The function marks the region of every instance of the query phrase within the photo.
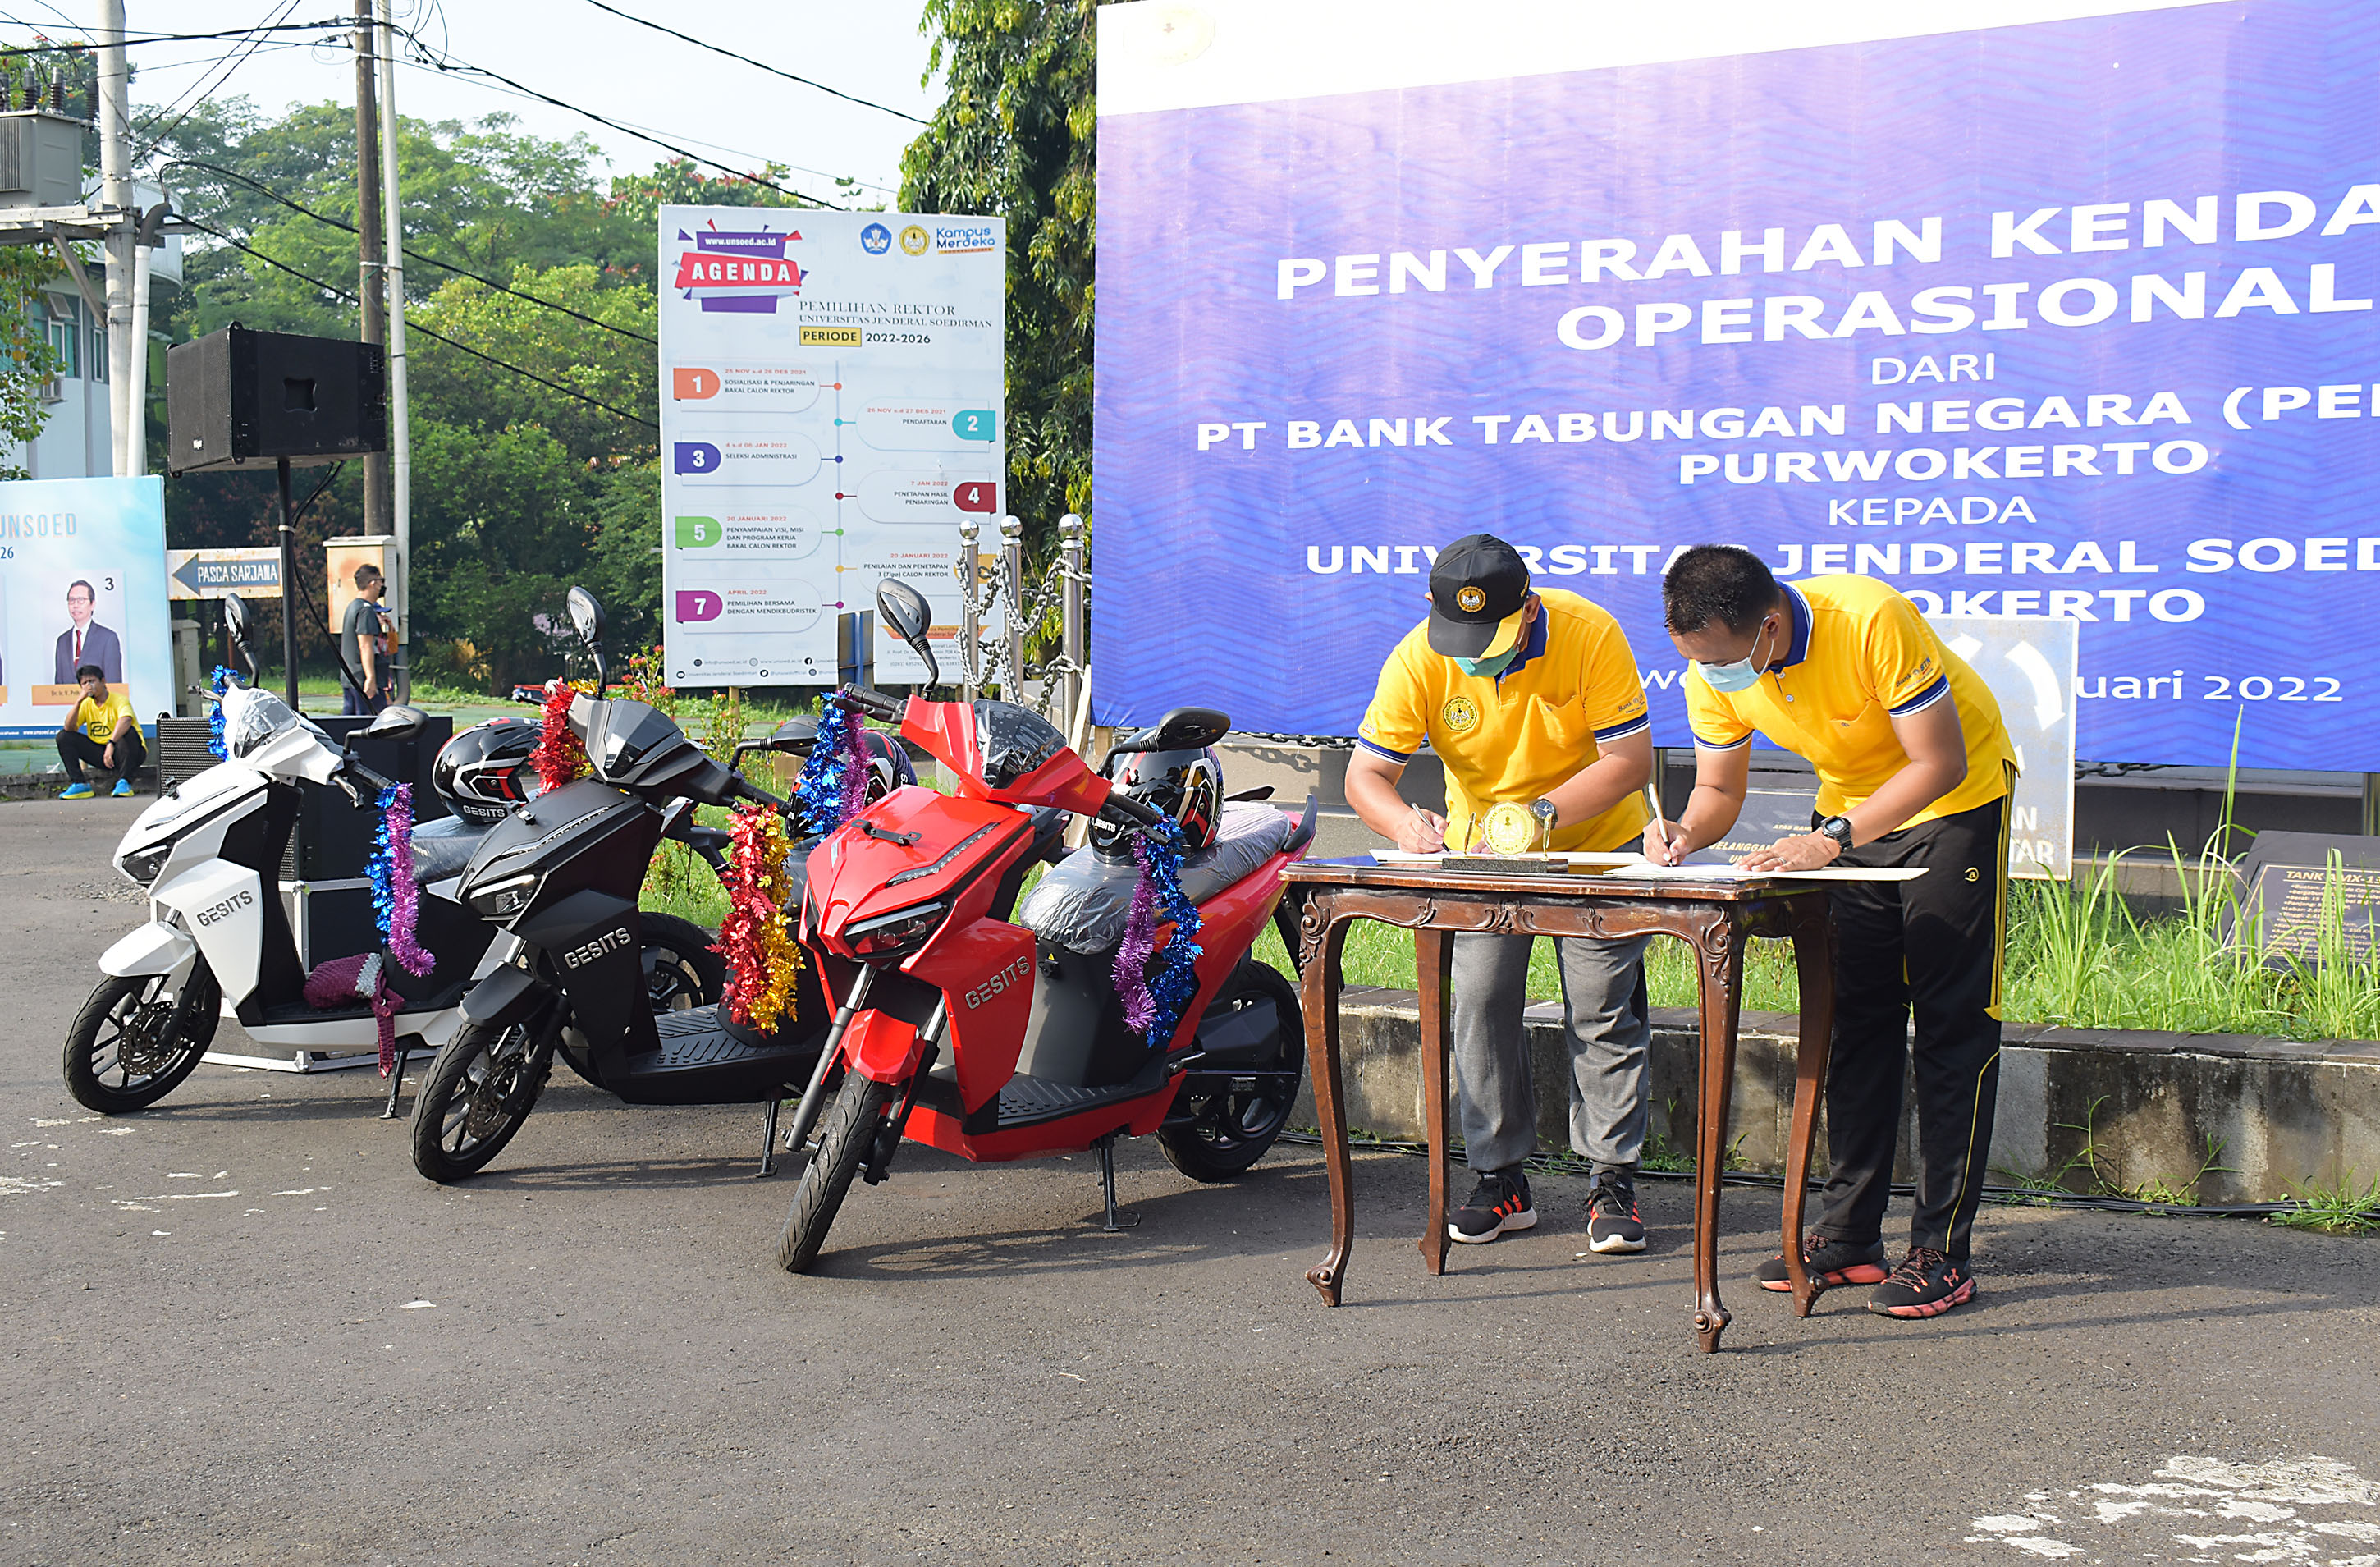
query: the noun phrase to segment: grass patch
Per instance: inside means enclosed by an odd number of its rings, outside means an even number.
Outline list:
[[[2271,1216],[2270,1221],[2289,1227],[2335,1234],[2380,1234],[2380,1176],[2368,1186],[2359,1186],[2351,1171],[2341,1183],[2328,1186],[2313,1184],[2294,1189],[2290,1207]]]

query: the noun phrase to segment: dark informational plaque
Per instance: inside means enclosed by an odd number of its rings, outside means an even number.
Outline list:
[[[2311,965],[2324,957],[2325,932],[2336,924],[2346,955],[2367,959],[2380,943],[2380,838],[2267,831],[2258,833],[2240,868],[2241,905],[2248,917],[2260,919],[2268,965],[2283,965],[2290,958]],[[2230,939],[2240,939],[2236,920]]]

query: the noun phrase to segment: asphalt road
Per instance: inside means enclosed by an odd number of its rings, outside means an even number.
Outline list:
[[[369,1072],[304,1078],[207,1066],[154,1111],[117,1122],[90,1117],[63,1090],[58,1046],[106,941],[144,916],[105,863],[130,809],[107,802],[0,804],[0,1126],[2,1563],[1302,1562],[1863,1562],[1935,1559],[2380,1562],[2379,1245],[2244,1224],[1990,1209],[1978,1227],[1979,1302],[1928,1324],[1875,1318],[1845,1290],[1803,1322],[1746,1277],[1774,1247],[1773,1197],[1731,1192],[1721,1262],[1735,1321],[1720,1355],[1695,1354],[1683,1184],[1646,1184],[1654,1248],[1634,1259],[1585,1258],[1578,1184],[1540,1182],[1541,1229],[1460,1255],[1432,1282],[1413,1249],[1424,1179],[1418,1160],[1379,1154],[1359,1160],[1360,1233],[1343,1309],[1326,1310],[1303,1278],[1328,1229],[1323,1174],[1311,1149],[1283,1148],[1237,1187],[1197,1188],[1142,1145],[1124,1152],[1123,1187],[1145,1222],[1123,1238],[1099,1234],[1094,1158],[981,1168],[912,1148],[887,1185],[856,1190],[817,1276],[786,1277],[769,1255],[793,1184],[746,1180],[759,1120],[750,1110],[627,1111],[564,1073],[493,1171],[458,1189],[419,1180]]]

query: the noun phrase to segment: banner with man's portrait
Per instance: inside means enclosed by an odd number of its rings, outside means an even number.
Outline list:
[[[78,670],[96,666],[111,687],[127,695],[149,728],[156,713],[174,710],[161,478],[146,477],[0,482],[0,738],[39,738],[55,733],[77,699]]]

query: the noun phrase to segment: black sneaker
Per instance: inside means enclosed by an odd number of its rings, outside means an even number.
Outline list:
[[[1639,1213],[1630,1175],[1617,1169],[1596,1172],[1587,1201],[1589,1249],[1597,1254],[1633,1253],[1645,1250],[1646,1232]]]
[[[1805,1237],[1803,1257],[1805,1269],[1820,1291],[1843,1284],[1876,1284],[1888,1277],[1883,1264],[1885,1249],[1881,1239],[1863,1245],[1822,1236]],[[1792,1287],[1781,1253],[1760,1265],[1755,1276],[1763,1289],[1788,1293]]]
[[[1537,1222],[1524,1173],[1517,1165],[1507,1170],[1483,1174],[1470,1197],[1450,1218],[1447,1233],[1453,1241],[1469,1244],[1486,1244],[1506,1232],[1532,1229]]]
[[[1940,1315],[1975,1297],[1976,1282],[1965,1259],[1953,1261],[1937,1249],[1912,1246],[1901,1264],[1876,1289],[1866,1306],[1871,1312],[1905,1318],[1922,1318]]]

